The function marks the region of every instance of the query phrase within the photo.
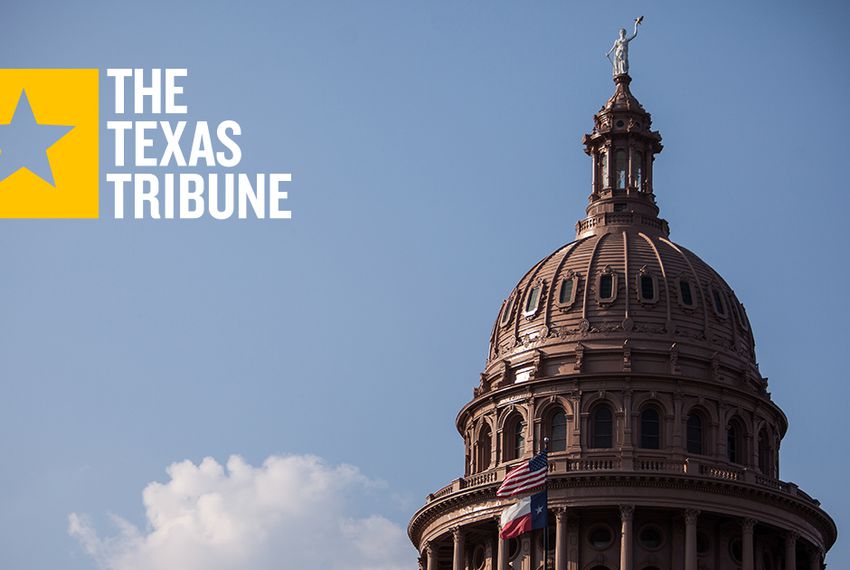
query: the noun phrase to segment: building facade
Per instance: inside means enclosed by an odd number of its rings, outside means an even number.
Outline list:
[[[818,502],[793,483],[780,480],[779,445],[788,427],[786,416],[773,401],[755,360],[753,333],[743,305],[720,275],[687,248],[670,241],[668,223],[660,217],[653,190],[653,157],[662,150],[660,134],[651,129],[651,118],[630,91],[630,76],[615,75],[615,93],[594,117],[594,129],[582,141],[592,162],[592,189],[585,217],[577,223],[577,238],[532,266],[503,303],[491,333],[488,361],[470,400],[455,420],[466,447],[465,475],[427,497],[427,503],[413,516],[408,529],[424,570],[538,570],[547,567],[557,570],[820,570],[837,534],[836,526]],[[507,470],[540,451],[549,437],[549,545],[540,530],[506,541],[498,538],[498,516],[510,500],[496,499],[496,491]]]

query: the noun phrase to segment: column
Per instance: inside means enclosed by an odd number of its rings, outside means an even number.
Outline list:
[[[785,570],[796,570],[796,543],[798,534],[790,530],[785,536]]]
[[[486,558],[490,563],[485,567],[489,570],[497,570],[497,562],[496,553],[498,548],[497,544],[494,544],[493,541],[489,541],[486,543],[485,552]],[[498,537],[496,537],[496,541],[498,541]]]
[[[689,509],[685,511],[685,570],[698,570],[697,563],[697,527],[699,510]]]
[[[595,149],[591,152],[592,164],[593,165],[592,172],[592,194],[597,195],[599,190],[598,185],[599,176],[598,178],[599,162],[599,158],[596,150]]]
[[[430,543],[432,542],[427,542],[425,548],[425,554],[427,561],[427,570],[437,570],[437,565],[436,548]]]
[[[620,508],[622,527],[621,525],[621,541],[620,564],[620,570],[633,570],[633,523],[634,505],[621,505]],[[749,570],[753,570],[751,567]]]
[[[754,527],[757,521],[753,519],[745,519],[742,523],[742,570],[754,570],[754,548],[753,535]]]
[[[503,538],[499,537],[498,541],[498,570],[508,570],[508,540]]]
[[[567,548],[567,570],[579,570],[579,544],[580,522],[577,516],[575,515],[569,517],[569,524],[567,528],[568,545]]]
[[[810,554],[810,570],[822,570],[823,566],[821,561],[823,556],[822,552],[816,549],[813,549]]]
[[[520,541],[521,545],[520,564],[520,570],[531,570],[532,566],[531,539],[530,533],[526,533],[521,536]]]
[[[555,558],[555,570],[567,570],[567,517],[565,508],[558,508],[555,514],[556,519]]]
[[[453,570],[464,570],[464,551],[463,532],[460,527],[453,527],[451,531],[453,538]]]

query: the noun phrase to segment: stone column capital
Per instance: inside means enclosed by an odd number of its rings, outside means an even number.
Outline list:
[[[743,532],[748,533],[752,533],[755,525],[759,522],[755,519],[751,518],[745,518],[740,523],[742,527]]]
[[[563,524],[567,519],[567,509],[563,507],[559,507],[554,509],[555,514],[556,522]]]
[[[635,509],[634,505],[620,505],[620,513],[622,521],[633,521],[634,509]]]
[[[433,548],[432,543],[431,541],[426,541],[423,550],[423,552],[427,558],[428,557],[432,556],[433,552]]]
[[[799,533],[793,530],[789,530],[785,532],[785,538],[790,542],[795,542],[799,539],[800,535]]]
[[[462,542],[464,534],[463,529],[459,526],[455,526],[450,529],[454,542],[457,543]]]
[[[694,509],[687,509],[683,512],[686,525],[694,525],[696,524],[701,511]]]

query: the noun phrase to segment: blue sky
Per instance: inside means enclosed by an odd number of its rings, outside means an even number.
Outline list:
[[[402,527],[426,495],[462,473],[463,447],[453,425],[457,410],[469,400],[484,362],[488,335],[502,300],[529,266],[574,236],[574,222],[582,216],[591,174],[579,140],[613,87],[605,54],[620,27],[642,13],[646,20],[631,50],[633,89],[664,137],[665,149],[655,162],[655,190],[673,239],[693,250],[722,274],[745,304],[755,332],[760,367],[791,424],[781,450],[781,475],[819,499],[841,527],[850,519],[850,497],[843,486],[850,463],[841,449],[850,427],[845,407],[848,298],[846,154],[843,133],[849,125],[846,2],[587,2],[431,1],[178,3],[154,2],[5,2],[0,67],[187,67],[190,118],[241,122],[244,171],[291,171],[291,221],[218,222],[110,220],[106,193],[100,221],[6,221],[0,224],[0,377],[4,389],[0,404],[0,567],[92,569],[96,564],[67,529],[69,513],[85,513],[103,536],[112,533],[111,512],[144,529],[143,489],[152,481],[168,481],[167,465],[240,454],[252,466],[275,454],[316,454],[331,466],[355,464],[366,479],[345,516],[378,514]],[[827,560],[833,568],[850,566],[850,549],[840,539]],[[101,153],[105,165],[111,151],[104,129]],[[105,74],[102,113],[109,115]]]

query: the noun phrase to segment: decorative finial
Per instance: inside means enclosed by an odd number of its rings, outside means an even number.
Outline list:
[[[549,442],[550,441],[549,437],[544,437],[544,451],[548,452]]]
[[[641,16],[634,20],[634,30],[632,36],[626,38],[626,31],[624,27],[619,30],[619,36],[615,41],[610,50],[605,55],[613,65],[613,76],[624,75],[628,74],[629,69],[628,54],[628,48],[629,44],[637,35],[638,31],[638,27],[642,22],[645,17]],[[614,54],[614,59],[610,58],[612,53]]]

